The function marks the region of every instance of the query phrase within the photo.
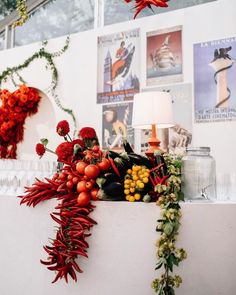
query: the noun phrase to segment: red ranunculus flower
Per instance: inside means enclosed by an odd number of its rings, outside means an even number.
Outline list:
[[[79,136],[83,139],[92,139],[96,137],[96,130],[95,132],[94,128],[89,127],[86,127],[82,128],[79,132]]]
[[[63,162],[70,162],[73,156],[73,148],[74,146],[72,142],[63,142],[57,147],[55,152],[58,157],[58,161]]]
[[[85,147],[85,146],[84,142],[80,139],[76,139],[72,141],[73,147],[75,144],[79,144],[82,149],[86,148]]]
[[[65,120],[61,121],[57,124],[56,130],[57,132],[60,136],[66,136],[70,131],[69,123]]]
[[[40,143],[36,144],[36,145],[35,149],[37,154],[41,157],[43,156],[46,150],[45,151],[45,146],[43,144]]]

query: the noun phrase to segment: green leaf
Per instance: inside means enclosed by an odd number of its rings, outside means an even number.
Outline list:
[[[40,142],[45,146],[47,146],[48,142],[49,142],[48,139],[44,138],[43,138],[39,140],[41,141]]]
[[[178,191],[178,201],[184,201],[184,194],[181,190],[179,193]]]
[[[162,267],[163,263],[157,263],[157,265],[155,269],[156,270],[160,269]]]
[[[174,228],[173,223],[169,222],[165,224],[164,227],[164,233],[168,236],[170,236],[172,233]]]

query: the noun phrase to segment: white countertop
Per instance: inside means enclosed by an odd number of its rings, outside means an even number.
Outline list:
[[[96,202],[97,207],[91,216],[99,223],[92,229],[92,235],[89,239],[89,259],[78,260],[85,273],[78,275],[78,283],[71,282],[67,285],[63,280],[53,285],[51,283],[54,277],[54,273],[47,270],[45,266],[41,265],[39,259],[48,257],[41,247],[48,243],[48,238],[55,235],[54,223],[49,215],[55,205],[55,201],[46,202],[35,208],[29,208],[25,206],[19,206],[19,198],[1,196],[0,201],[0,231],[1,235],[0,254],[1,267],[0,272],[1,281],[0,290],[0,295],[43,295],[111,295],[153,295],[154,293],[150,287],[151,281],[155,278],[156,274],[154,270],[156,261],[155,254],[155,242],[159,235],[155,232],[156,222],[159,217],[159,208],[153,203],[105,202]],[[183,216],[178,245],[185,248],[188,253],[188,257],[176,271],[183,277],[183,283],[175,295],[228,295],[235,294],[236,286],[236,257],[235,253],[236,245],[236,203],[197,203],[187,202],[182,204]]]

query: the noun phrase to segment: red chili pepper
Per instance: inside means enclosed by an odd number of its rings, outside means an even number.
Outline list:
[[[117,175],[118,176],[120,177],[120,173],[118,169],[115,164],[114,160],[113,159],[109,157],[108,160],[109,160],[112,167],[112,168]]]

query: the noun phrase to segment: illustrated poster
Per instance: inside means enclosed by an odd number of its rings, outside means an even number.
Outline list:
[[[152,89],[152,91],[166,91],[170,93],[172,99],[173,105],[173,113],[175,126],[171,128],[167,129],[158,129],[157,125],[157,135],[161,142],[161,146],[162,150],[170,152],[176,154],[183,154],[187,146],[191,144],[192,138],[192,88],[191,84],[180,84],[178,85],[174,85]],[[141,153],[148,149],[148,140],[151,136],[151,130],[141,130]]]
[[[115,150],[123,150],[122,142],[122,138],[126,138],[133,147],[134,143],[134,130],[131,126],[132,120],[132,116],[133,102],[127,103],[121,103],[115,104],[103,105],[103,148],[109,148]]]
[[[236,66],[235,62],[236,54],[236,37],[229,38],[195,44],[194,45],[194,75],[195,117],[195,122],[199,123],[206,122],[210,122],[231,121],[236,120]]]
[[[179,82],[183,81],[183,74],[182,51],[182,26],[178,26],[170,28],[147,33],[147,45],[146,68],[146,76],[147,80],[146,84],[149,86]]]
[[[98,37],[98,65],[97,97],[97,103],[112,103],[132,100],[135,93],[139,92],[140,84],[140,34],[139,29],[135,29],[129,31]]]

